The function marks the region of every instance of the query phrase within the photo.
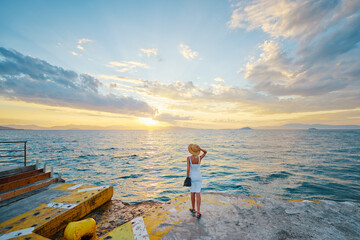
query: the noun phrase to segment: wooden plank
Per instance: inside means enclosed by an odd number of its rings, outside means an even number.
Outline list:
[[[48,180],[43,182],[34,184],[8,192],[4,193],[0,195],[0,202],[17,196],[34,190],[47,186],[53,183],[58,181],[57,177],[52,179]]]
[[[3,184],[0,185],[0,193],[3,192],[10,191],[10,190],[25,186],[26,185],[34,183],[45,179],[50,178],[51,173],[49,172],[47,173],[45,173],[29,177],[15,181]]]
[[[39,170],[28,171],[30,172],[21,173],[14,175],[6,177],[4,177],[0,178],[0,184],[8,183],[14,181],[25,178],[32,176],[37,175],[45,171],[43,170],[45,169],[37,169]]]
[[[4,177],[12,175],[21,173],[29,171],[36,170],[36,165],[29,165],[31,166],[21,167],[20,167],[4,171],[1,171],[0,173],[0,177]]]

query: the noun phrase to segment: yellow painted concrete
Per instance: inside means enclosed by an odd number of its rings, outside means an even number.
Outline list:
[[[153,211],[145,214],[143,218],[146,226],[146,229],[149,235],[150,240],[156,240],[160,239],[168,233],[173,227],[175,225],[179,224],[182,220],[174,220],[170,218],[171,213],[170,210],[160,206]],[[169,206],[171,206],[178,212],[179,212],[187,208],[187,207],[184,203],[189,200],[189,196],[180,196],[174,199],[169,202]],[[159,225],[165,222],[169,224],[159,230]]]
[[[175,225],[179,224],[182,220],[174,220],[170,218],[171,213],[170,209],[175,210],[179,212],[188,208],[184,203],[189,200],[189,196],[180,196],[173,199],[167,204],[160,206],[149,212],[144,214],[143,218],[146,229],[149,235],[149,240],[156,240],[160,239],[168,233],[173,227]],[[105,239],[110,236],[114,239],[126,239],[133,240],[134,236],[132,228],[131,221],[130,221],[113,230],[99,239]],[[161,223],[166,223],[166,225],[159,228]]]
[[[124,224],[113,230],[104,236],[99,238],[99,240],[102,240],[107,238],[110,237],[113,239],[132,240],[134,240],[134,234],[133,234],[131,222],[128,222]]]
[[[258,204],[255,200],[251,199],[239,199],[242,201],[250,205],[250,206],[254,206],[263,207],[263,205],[262,204]]]
[[[227,203],[222,201],[215,198],[210,197],[208,198],[203,198],[202,201],[204,202],[208,202],[212,204],[219,205],[230,205]]]
[[[98,187],[93,185],[86,185],[74,190],[68,190],[68,188],[76,184],[67,184],[65,183],[52,190],[66,190],[70,193],[53,200],[52,202],[55,202],[71,204],[78,204],[74,208],[68,209],[48,207],[45,203],[27,212],[0,224],[0,235],[11,232],[32,227],[35,227],[34,232],[44,237],[50,237],[57,232],[65,227],[70,222],[79,220],[95,209],[111,199],[113,192],[113,187],[106,188],[82,192],[78,192],[79,189]]]
[[[260,198],[262,196],[256,195],[249,195],[249,197],[253,197]]]

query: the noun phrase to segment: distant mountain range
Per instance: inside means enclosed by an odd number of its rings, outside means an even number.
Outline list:
[[[277,127],[268,127],[265,129],[311,129],[309,128],[314,129],[360,129],[360,125],[334,125],[316,124],[307,124],[293,123],[291,124],[287,124]]]
[[[24,130],[22,129],[8,127],[6,127],[0,126],[0,130]]]
[[[12,124],[10,125],[0,126],[0,130],[122,130],[120,129],[127,130],[132,130],[125,126],[118,125],[103,127],[99,126],[83,125],[68,125],[60,126],[46,127],[42,127],[35,125],[18,125]],[[180,129],[184,130],[192,128],[176,127],[164,127],[160,128],[156,128],[156,129],[167,130],[176,130]]]
[[[42,127],[35,125],[15,125],[14,124],[10,125],[0,126],[0,130],[112,130],[129,129],[125,126],[118,125],[114,126],[102,127],[86,125],[70,125],[60,126],[46,127]],[[256,129],[360,129],[360,125],[335,125],[313,124],[307,124],[293,123],[291,124],[286,124],[281,126],[265,127],[254,128]],[[193,128],[173,127],[168,127],[164,128],[158,128],[156,129],[171,130],[182,130],[191,129]],[[240,128],[240,130],[253,130],[249,127],[243,127],[245,128]]]

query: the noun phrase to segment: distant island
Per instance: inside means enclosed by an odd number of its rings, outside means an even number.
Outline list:
[[[244,127],[239,130],[254,130],[252,128],[248,127]]]

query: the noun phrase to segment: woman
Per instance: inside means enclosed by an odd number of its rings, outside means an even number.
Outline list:
[[[191,195],[191,200],[192,208],[189,210],[193,213],[196,213],[196,217],[199,218],[201,217],[200,208],[201,202],[201,198],[200,191],[201,193],[202,176],[200,170],[200,165],[201,161],[205,156],[207,153],[207,151],[200,148],[197,144],[191,144],[187,147],[189,151],[192,155],[187,158],[187,177],[191,177],[191,185],[190,189]],[[195,200],[196,198],[197,211],[195,211]],[[204,153],[200,156],[199,156],[201,151]]]

